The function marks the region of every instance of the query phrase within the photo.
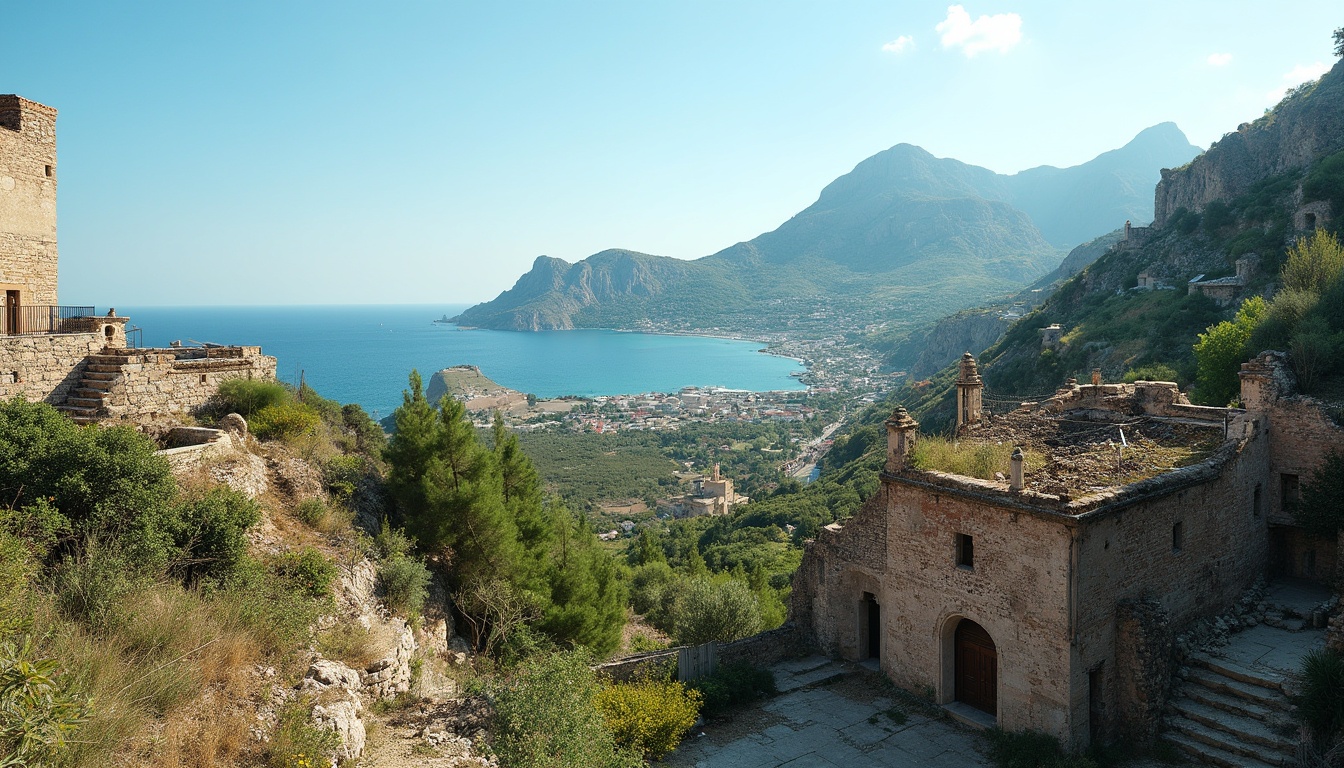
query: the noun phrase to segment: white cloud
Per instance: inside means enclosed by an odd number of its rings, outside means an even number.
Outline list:
[[[1231,53],[1212,53],[1207,58],[1207,63],[1212,66],[1217,67],[1225,66],[1231,62],[1233,57]]]
[[[908,35],[902,35],[883,45],[882,50],[890,53],[899,54],[912,47],[914,42],[913,37]]]
[[[1003,13],[990,16],[982,15],[973,21],[962,5],[953,5],[948,8],[947,18],[934,27],[941,35],[941,43],[945,48],[960,47],[967,57],[972,57],[982,52],[995,50],[1005,54],[1021,41],[1021,17],[1015,13]]]
[[[1290,89],[1309,81],[1316,80],[1331,70],[1329,65],[1318,61],[1307,65],[1299,64],[1283,75],[1283,86],[1270,91],[1267,96],[1270,101],[1275,103],[1282,99]]]

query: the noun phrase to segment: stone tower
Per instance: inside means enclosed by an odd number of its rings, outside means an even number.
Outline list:
[[[899,472],[906,467],[909,455],[913,448],[919,424],[909,414],[904,407],[898,406],[886,422],[888,449],[884,471],[891,473]]]
[[[982,394],[984,385],[975,359],[970,352],[965,352],[959,364],[959,375],[956,383],[957,391],[957,416],[956,427],[958,431],[966,426],[978,424],[982,421]]]
[[[56,109],[13,95],[0,95],[0,296],[5,302],[4,320],[9,323],[19,306],[57,305],[56,168]]]

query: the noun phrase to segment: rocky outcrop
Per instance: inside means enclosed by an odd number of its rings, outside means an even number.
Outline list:
[[[955,361],[966,351],[978,355],[999,340],[1010,324],[1009,320],[1003,319],[998,311],[969,311],[956,314],[939,321],[930,328],[914,333],[894,350],[887,360],[888,364],[897,369],[905,369],[910,379],[921,379],[938,371]]]
[[[1200,213],[1214,200],[1227,201],[1247,192],[1258,182],[1279,174],[1304,170],[1314,161],[1344,149],[1344,62],[1340,62],[1315,85],[1306,87],[1283,102],[1271,112],[1253,122],[1243,124],[1210,147],[1208,151],[1184,167],[1173,170],[1164,170],[1156,191],[1154,227],[1164,226],[1179,208]]]

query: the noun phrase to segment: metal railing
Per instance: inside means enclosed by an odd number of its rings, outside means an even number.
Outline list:
[[[126,344],[127,348],[132,349],[138,349],[143,348],[143,329],[137,326],[132,326],[125,329],[127,343]]]
[[[93,317],[95,308],[91,306],[21,305],[0,308],[0,317],[3,321],[0,332],[7,335],[42,334],[69,332],[70,321],[79,318]]]

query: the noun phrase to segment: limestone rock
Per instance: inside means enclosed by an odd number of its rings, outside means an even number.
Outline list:
[[[218,428],[244,438],[248,436],[248,426],[244,417],[237,413],[229,413],[219,420]]]
[[[302,689],[319,690],[334,686],[341,688],[353,694],[359,691],[362,687],[361,676],[358,672],[342,663],[326,659],[319,659],[310,666],[301,685]]]
[[[357,760],[363,755],[366,739],[366,729],[360,717],[362,705],[358,696],[349,693],[347,698],[324,704],[315,705],[310,716],[316,726],[336,732],[341,739],[342,745],[336,756],[343,762]]]

